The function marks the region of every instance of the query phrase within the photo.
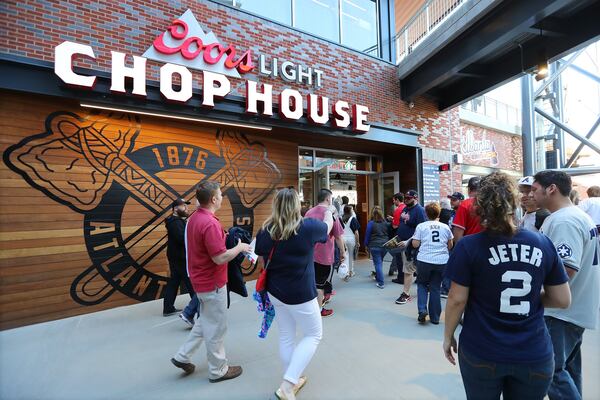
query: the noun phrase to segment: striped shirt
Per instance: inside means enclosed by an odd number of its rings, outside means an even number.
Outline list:
[[[438,221],[426,221],[418,225],[412,238],[420,241],[419,251],[416,260],[432,264],[446,264],[449,257],[449,253],[447,245],[449,240],[453,239],[453,236],[449,226]]]

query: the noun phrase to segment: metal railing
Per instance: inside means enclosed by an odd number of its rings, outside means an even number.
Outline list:
[[[441,22],[456,10],[460,5],[464,3],[464,0],[428,0],[398,33],[395,37],[396,51],[396,64],[398,64],[416,48],[423,39],[439,26]]]
[[[521,126],[521,109],[486,96],[481,96],[464,103],[460,107],[462,108],[478,114],[483,115],[489,118],[508,125],[519,127]]]

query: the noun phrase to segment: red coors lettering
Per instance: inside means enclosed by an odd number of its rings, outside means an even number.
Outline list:
[[[164,42],[164,36],[167,32],[174,40],[182,40],[188,36],[188,26],[184,21],[177,19],[169,27],[166,32],[162,33],[154,40],[153,45],[158,52],[169,55],[179,52],[186,59],[190,60],[194,59],[201,53],[203,53],[203,60],[208,64],[215,64],[219,62],[224,55],[226,55],[224,66],[229,69],[236,69],[242,74],[250,72],[256,67],[252,62],[252,55],[251,50],[246,50],[236,61],[236,50],[233,45],[223,46],[218,43],[204,44],[201,38],[195,37],[188,37],[180,46],[174,47],[169,47]],[[214,55],[215,48],[219,53]]]

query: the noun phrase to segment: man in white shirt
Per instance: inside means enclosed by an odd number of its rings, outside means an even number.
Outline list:
[[[583,200],[579,203],[579,207],[591,217],[593,221],[600,230],[600,186],[590,186],[587,191],[588,199]]]
[[[548,210],[538,207],[534,200],[530,195],[532,185],[534,181],[533,176],[528,176],[521,178],[518,182],[518,189],[521,196],[520,199],[522,209],[524,213],[519,223],[519,227],[523,229],[529,230],[534,232],[538,232],[546,217],[551,214]]]
[[[569,195],[572,187],[571,178],[565,172],[548,170],[536,173],[532,187],[532,195],[538,206],[546,208],[551,212],[539,230],[552,240],[568,274],[572,298],[571,306],[567,309],[545,309],[546,324],[554,347],[555,367],[553,379],[547,395],[552,399],[582,399],[581,347],[584,329],[598,329],[598,312],[600,305],[600,237],[597,228],[589,216],[572,204]]]

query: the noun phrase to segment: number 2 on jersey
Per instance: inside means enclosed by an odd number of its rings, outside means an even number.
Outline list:
[[[502,282],[510,283],[513,281],[522,281],[522,288],[509,288],[505,289],[501,292],[500,303],[500,312],[514,314],[518,314],[525,315],[529,313],[530,309],[530,301],[521,301],[517,304],[511,304],[511,297],[523,297],[529,294],[531,290],[531,283],[532,277],[528,272],[522,271],[512,271],[508,270],[502,276]]]
[[[440,242],[440,232],[437,230],[433,230],[432,232],[431,230],[432,238],[432,242]]]

